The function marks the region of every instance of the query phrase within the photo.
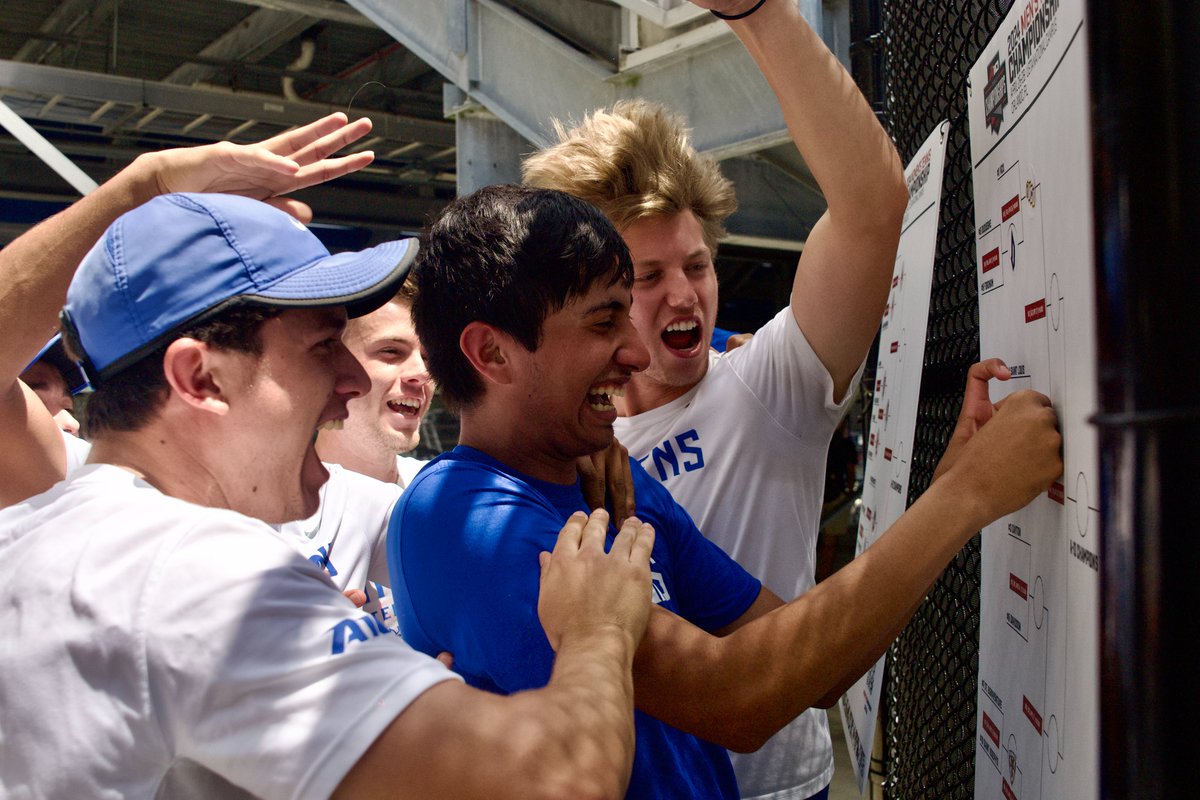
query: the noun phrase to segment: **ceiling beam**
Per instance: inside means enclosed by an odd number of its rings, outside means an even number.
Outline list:
[[[276,11],[299,13],[313,18],[343,23],[357,26],[375,28],[375,24],[362,15],[352,7],[344,3],[325,0],[232,0],[243,4]]]
[[[323,104],[308,102],[292,102],[274,96],[176,85],[68,69],[0,60],[0,89],[29,92],[50,97],[58,94],[97,103],[113,102],[137,108],[158,109],[197,115],[206,114],[236,120],[252,119],[287,126],[304,124],[337,109]],[[370,111],[375,134],[390,139],[424,142],[435,146],[448,147],[455,145],[454,123]]]
[[[302,32],[313,24],[313,18],[298,13],[263,9],[258,9],[199,51],[199,55],[211,59],[256,63]],[[163,82],[184,85],[190,85],[207,80],[218,72],[217,68],[188,60],[165,78]]]

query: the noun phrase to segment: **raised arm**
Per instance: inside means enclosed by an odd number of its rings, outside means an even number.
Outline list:
[[[563,529],[552,556],[543,553],[539,615],[557,655],[548,686],[505,697],[488,694],[457,683],[440,683],[412,703],[372,746],[339,787],[338,797],[563,798],[621,798],[625,793],[634,753],[632,658],[646,625],[650,592],[649,557],[655,536],[651,527],[631,519],[622,527],[607,557],[603,551],[608,513],[599,509],[585,523],[582,513],[574,515]]]
[[[0,347],[0,428],[7,442],[0,459],[0,504],[11,504],[43,490],[64,474],[65,462],[60,436],[35,396],[22,390],[17,377],[57,329],[57,315],[65,301],[67,288],[81,259],[118,216],[159,194],[171,192],[228,192],[267,200],[307,222],[312,213],[306,206],[281,195],[360,169],[374,158],[369,151],[337,159],[329,156],[370,131],[369,119],[349,123],[340,112],[251,146],[222,143],[145,154],[87,196],[26,232],[0,251],[0,319],[5,319],[5,336]]]
[[[1061,473],[1060,439],[1047,397],[1026,390],[1004,400],[993,417],[964,446],[955,464],[869,549],[826,580],[785,606],[766,591],[724,637],[710,636],[669,613],[656,609],[634,664],[638,708],[691,733],[738,751],[753,751],[782,726],[811,705],[829,705],[884,652],[947,563],[976,531],[986,524],[1029,503]]]
[[[840,400],[875,337],[887,298],[907,196],[902,166],[893,145],[848,73],[800,14],[795,0],[767,0],[746,18],[727,22],[754,58],[778,98],[790,135],[824,194],[829,208],[809,234],[795,277],[790,304],[800,328],[833,378],[835,395]],[[748,11],[758,0],[694,0],[698,5],[730,15]]]

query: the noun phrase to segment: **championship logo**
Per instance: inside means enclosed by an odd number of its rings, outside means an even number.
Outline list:
[[[988,81],[985,88],[985,120],[987,125],[994,133],[998,134],[1002,125],[1004,117],[1004,111],[1008,101],[1008,92],[1006,62],[1002,61],[998,52],[988,66]]]

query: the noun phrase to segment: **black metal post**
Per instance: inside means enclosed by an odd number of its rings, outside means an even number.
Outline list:
[[[1200,541],[1193,512],[1200,475],[1200,371],[1197,367],[1197,312],[1200,308],[1200,262],[1196,247],[1200,223],[1200,5],[1194,0],[1088,0],[1092,99],[1097,261],[1099,412],[1103,509],[1101,592],[1101,795],[1107,798],[1174,798],[1194,796],[1200,748],[1195,726],[1200,704],[1193,649],[1200,622]]]

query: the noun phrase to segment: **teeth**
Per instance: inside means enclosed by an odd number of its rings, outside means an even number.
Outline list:
[[[398,400],[389,401],[388,405],[408,408],[414,410],[419,410],[421,404],[419,400],[414,398],[402,398]]]
[[[344,420],[340,419],[331,419],[322,424],[318,428],[318,430],[341,430],[344,426]]]
[[[589,401],[589,406],[593,409],[599,411],[609,411],[615,409],[615,405],[609,402],[593,402]]]
[[[602,384],[592,388],[589,394],[596,396],[619,397],[625,396],[625,385],[609,384]]]
[[[666,329],[667,332],[681,332],[694,330],[699,324],[694,320],[687,320],[689,321],[675,322],[668,325]]]

